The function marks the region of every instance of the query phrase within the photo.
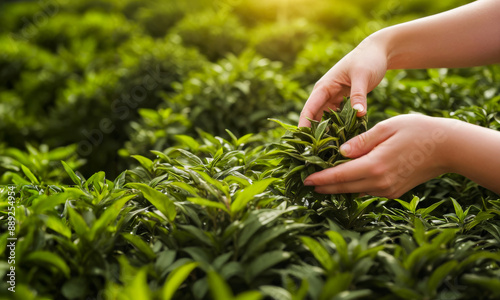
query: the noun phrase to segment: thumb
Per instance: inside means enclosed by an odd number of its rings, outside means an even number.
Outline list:
[[[351,158],[356,158],[366,154],[370,152],[374,148],[381,143],[386,140],[395,133],[395,129],[389,127],[385,121],[383,121],[374,126],[373,128],[353,138],[341,145],[340,152],[343,156]]]
[[[350,98],[352,107],[358,111],[357,114],[358,117],[362,117],[366,114],[367,100],[366,98],[368,86],[368,77],[370,76],[361,73],[351,79],[351,83]]]

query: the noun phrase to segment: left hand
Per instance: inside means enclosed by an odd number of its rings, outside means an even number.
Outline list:
[[[456,120],[430,117],[421,115],[401,115],[381,122],[368,131],[351,139],[341,146],[341,153],[345,156],[356,159],[334,167],[313,174],[306,178],[303,184],[315,186],[315,192],[328,194],[347,193],[359,193],[390,198],[397,198],[415,186],[448,171],[446,155],[446,143],[451,137]]]

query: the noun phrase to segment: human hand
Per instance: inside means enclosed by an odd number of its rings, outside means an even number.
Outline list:
[[[379,123],[370,130],[353,138],[342,145],[340,149],[343,155],[355,159],[335,167],[315,173],[305,179],[304,184],[315,186],[315,192],[328,194],[347,193],[360,193],[390,198],[396,198],[421,183],[449,171],[449,164],[447,158],[447,141],[457,120],[430,117],[419,115],[401,115]]]
[[[357,115],[362,116],[366,114],[366,97],[367,93],[374,89],[382,81],[387,69],[387,58],[385,46],[381,39],[377,38],[377,34],[373,34],[362,42],[352,51],[343,58],[336,64],[316,83],[312,92],[305,104],[300,116],[299,127],[310,126],[310,122],[306,119],[320,120],[323,112],[329,109],[336,110],[343,99],[343,97],[350,96],[351,104],[358,112]]]

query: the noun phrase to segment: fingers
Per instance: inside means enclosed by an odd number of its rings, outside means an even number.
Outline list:
[[[299,124],[298,126],[301,127],[310,126],[310,121],[307,119],[318,120],[318,113],[321,112],[322,114],[322,108],[324,104],[329,98],[329,94],[326,88],[315,88],[306,102],[302,111],[300,115]]]
[[[357,181],[363,179],[367,176],[370,164],[364,159],[359,159],[357,160],[353,160],[332,168],[329,168],[319,172],[313,174],[307,177],[304,182],[304,185],[311,185],[318,186],[327,185]]]
[[[386,140],[390,137],[395,133],[397,129],[393,126],[388,126],[386,121],[383,121],[374,126],[372,129],[357,136],[344,143],[340,148],[341,154],[347,157],[351,158],[355,158],[359,157],[368,153],[379,144]]]
[[[310,126],[310,122],[308,119],[316,120],[319,121],[323,114],[323,110],[329,108],[336,109],[333,104],[338,97],[342,89],[341,87],[334,83],[332,84],[324,83],[324,80],[319,80],[315,86],[311,94],[306,102],[302,111],[300,115],[299,124],[298,126],[301,127]],[[328,106],[328,102],[332,102],[332,104]]]
[[[366,167],[358,169],[359,172],[366,172],[362,175],[354,175],[355,180],[349,180],[351,175],[346,171],[339,171],[341,175],[333,176],[335,179],[323,177],[324,179],[315,180],[320,183],[326,183],[324,184],[315,186],[315,192],[323,194],[361,193],[376,196],[391,198],[398,198],[402,193],[397,190],[398,186],[394,184],[394,179],[386,174],[382,174],[382,172],[377,173],[373,171],[373,167]],[[352,169],[352,164],[348,167]],[[335,169],[340,167],[336,167],[331,169]],[[368,174],[372,174],[372,176],[366,175]],[[348,163],[341,165],[343,166]]]
[[[368,83],[369,75],[361,73],[351,76],[351,85],[350,98],[352,107],[357,110],[357,116],[360,117],[366,114],[367,101],[366,97],[368,88]]]

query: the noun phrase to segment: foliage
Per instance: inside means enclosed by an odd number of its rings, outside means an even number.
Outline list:
[[[71,299],[97,297],[133,299],[138,295],[145,299],[222,299],[238,298],[264,299],[329,299],[336,297],[349,299],[394,298],[450,298],[465,299],[478,295],[484,298],[496,296],[496,282],[485,278],[497,278],[499,273],[500,221],[500,200],[485,199],[483,207],[471,206],[465,209],[453,199],[448,199],[420,209],[421,198],[416,197],[410,202],[374,198],[357,200],[377,204],[371,211],[362,211],[364,222],[348,230],[334,219],[317,210],[295,205],[281,192],[285,190],[285,180],[278,177],[281,161],[274,154],[275,148],[257,136],[232,137],[228,140],[200,132],[203,141],[186,143],[186,148],[171,147],[162,152],[156,151],[157,158],[153,160],[140,156],[134,156],[141,166],[123,173],[111,183],[101,171],[87,179],[74,173],[68,165],[62,164],[75,185],[67,187],[34,183],[15,187],[16,234],[18,238],[16,268],[18,299],[29,299],[34,291],[39,295]],[[444,206],[451,207],[455,212],[443,215],[438,209]],[[6,257],[2,255],[1,274],[7,273]],[[1,227],[7,227],[7,213],[3,211]],[[5,230],[0,244],[5,250],[7,234]],[[2,282],[2,292],[6,290],[6,283]],[[2,202],[3,207],[9,206],[8,202]]]
[[[288,119],[297,109],[300,104],[300,99],[306,95],[296,82],[292,81],[280,72],[282,65],[278,62],[273,62],[263,58],[251,51],[247,51],[238,56],[230,56],[214,64],[206,64],[202,71],[190,74],[190,78],[183,83],[175,86],[177,94],[173,97],[165,97],[165,105],[175,107],[177,111],[184,112],[195,127],[218,135],[224,135],[226,127],[237,135],[241,135],[262,130],[271,126],[267,119],[270,115]],[[234,118],[235,115],[245,115],[245,118]]]
[[[329,168],[334,167],[351,159],[344,157],[340,152],[340,146],[347,141],[359,134],[367,131],[367,117],[356,117],[356,110],[351,107],[350,101],[345,101],[340,112],[333,111],[325,112],[321,121],[311,120],[311,127],[297,127],[279,122],[289,131],[282,139],[283,143],[278,146],[280,150],[278,153],[284,158],[283,162],[284,166],[288,166],[288,171],[285,176],[286,195],[300,202],[307,200],[306,196],[312,191],[310,187],[303,186],[303,182],[306,177],[319,171]],[[321,197],[315,194],[312,199],[317,199]]]
[[[313,39],[312,41],[306,44],[303,50],[298,53],[293,68],[290,72],[293,79],[299,81],[302,86],[309,86],[315,83],[338,61],[352,49],[352,44],[342,43],[338,41],[333,41],[329,39]]]
[[[241,26],[237,18],[230,14],[210,10],[202,12],[191,14],[184,19],[173,29],[182,39],[185,44],[189,46],[196,46],[210,61],[215,61],[229,54],[237,55],[243,51],[248,42],[245,28]]]
[[[286,22],[275,24],[264,24],[252,30],[252,43],[259,54],[274,61],[282,61],[286,67],[292,65],[295,60],[298,53],[308,44],[309,39],[321,32],[321,28],[317,28],[303,20],[298,20],[293,22]]]
[[[301,183],[307,175],[345,160],[337,151],[343,142],[385,118],[404,113],[417,113],[461,120],[498,131],[500,127],[499,65],[466,69],[389,71],[380,86],[368,95],[370,124],[358,119],[348,103],[342,112],[327,112],[322,122],[313,122],[312,128],[296,128],[298,114],[313,84],[336,62],[372,32],[389,25],[446,10],[470,1],[318,0],[314,1],[218,0],[155,1],[123,0],[79,0],[71,1],[1,1],[0,6],[0,182],[0,299],[397,299],[497,299],[500,274],[500,197],[455,173],[434,178],[394,200],[368,196],[314,194]],[[8,258],[11,228],[16,239],[16,294],[7,291]],[[284,129],[268,118],[278,118]]]

